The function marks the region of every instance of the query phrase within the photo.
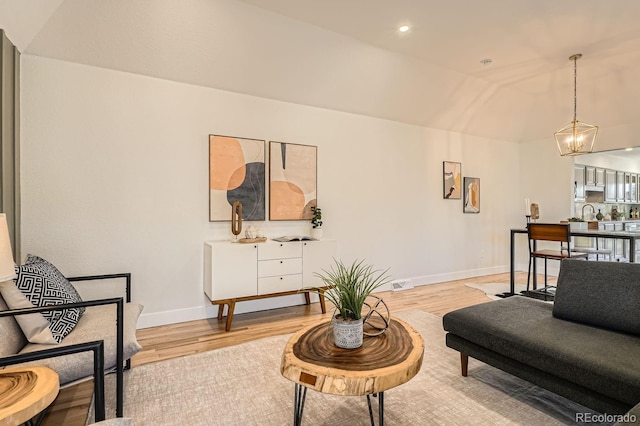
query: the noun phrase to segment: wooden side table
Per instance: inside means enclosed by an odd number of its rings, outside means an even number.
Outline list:
[[[281,375],[295,383],[294,402],[294,425],[301,425],[307,388],[328,394],[356,396],[366,396],[372,426],[374,421],[370,395],[378,396],[378,416],[380,426],[384,421],[384,391],[407,382],[419,372],[422,363],[424,348],[423,339],[415,329],[401,320],[393,318],[387,331],[382,335],[375,337],[365,337],[363,346],[357,349],[341,349],[333,344],[333,339],[328,322],[302,329],[290,339],[284,349],[281,365]]]
[[[40,414],[34,422],[40,425],[46,409],[55,399],[59,391],[59,378],[56,372],[46,367],[14,367],[0,370],[0,425],[15,425],[24,423]]]

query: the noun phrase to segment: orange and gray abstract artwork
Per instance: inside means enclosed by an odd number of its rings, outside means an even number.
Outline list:
[[[265,221],[265,141],[252,139],[240,138],[225,136],[209,135],[209,188],[210,198],[209,221],[227,221],[232,219],[232,203],[239,200],[242,204],[242,221]]]

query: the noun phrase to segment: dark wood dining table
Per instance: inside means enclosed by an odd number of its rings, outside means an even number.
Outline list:
[[[629,243],[629,262],[635,262],[636,240],[640,238],[640,231],[624,231],[602,230],[572,230],[570,232],[572,237],[589,237],[594,238],[617,239],[627,240]],[[510,288],[508,292],[497,294],[500,297],[507,297],[515,295],[515,236],[518,234],[528,234],[527,228],[512,228],[510,231]],[[537,274],[537,267],[536,262],[533,262],[533,274]]]

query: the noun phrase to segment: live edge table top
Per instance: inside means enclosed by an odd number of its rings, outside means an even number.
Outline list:
[[[407,382],[419,372],[423,360],[424,344],[422,337],[414,328],[399,319],[392,318],[388,329],[384,334],[374,337],[364,337],[363,345],[357,349],[343,349],[334,345],[331,330],[328,322],[304,328],[291,337],[284,349],[281,366],[281,373],[285,378],[311,389],[328,394],[358,396],[379,393]]]
[[[13,367],[0,370],[0,425],[12,425],[24,423],[44,410],[51,404],[58,394],[59,388],[59,378],[56,372],[46,367],[37,366],[28,368],[18,367]]]

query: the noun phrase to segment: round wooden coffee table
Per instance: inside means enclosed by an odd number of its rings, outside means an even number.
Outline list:
[[[408,381],[418,373],[422,363],[424,347],[423,339],[415,329],[401,320],[393,318],[386,333],[376,337],[365,337],[363,346],[357,349],[341,349],[333,344],[333,339],[328,322],[304,328],[291,337],[284,349],[281,365],[281,375],[295,383],[294,402],[294,425],[301,424],[307,388],[328,394],[356,396],[366,396],[372,425],[374,421],[370,395],[378,396],[378,410],[379,424],[383,426],[384,412],[384,392]]]
[[[51,404],[58,394],[59,388],[59,378],[56,372],[46,367],[14,367],[0,370],[0,424],[23,424],[41,413],[35,424],[39,424],[47,407]]]

